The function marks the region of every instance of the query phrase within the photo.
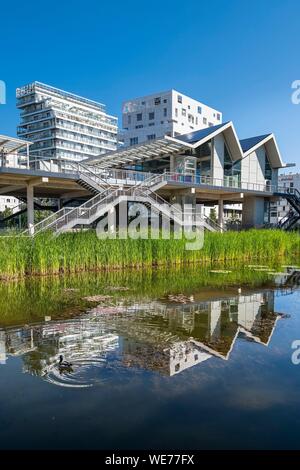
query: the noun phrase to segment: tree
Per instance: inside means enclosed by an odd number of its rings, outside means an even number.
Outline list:
[[[213,222],[217,222],[217,215],[216,210],[215,208],[211,208],[210,210],[210,214],[209,217]]]

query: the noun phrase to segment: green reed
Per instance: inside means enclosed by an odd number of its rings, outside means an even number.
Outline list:
[[[124,239],[119,238],[103,240],[97,238],[95,231],[87,231],[66,233],[56,237],[49,233],[45,233],[38,235],[34,238],[12,236],[0,238],[0,278],[6,279],[28,275],[42,275],[122,268],[134,268],[165,265],[179,265],[201,263],[260,260],[275,260],[284,256],[291,256],[300,254],[300,236],[294,232],[289,233],[277,230],[253,230],[248,231],[219,233],[206,232],[203,249],[186,250],[186,239],[164,239],[160,232],[158,239],[140,238],[135,240],[130,238]]]

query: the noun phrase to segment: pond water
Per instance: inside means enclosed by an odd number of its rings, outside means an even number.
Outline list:
[[[291,343],[300,339],[300,301],[299,278],[294,268],[285,265],[204,267],[127,272],[97,273],[73,276],[29,279],[0,284],[0,449],[214,449],[276,449],[299,448],[300,416],[300,365],[295,364],[297,357]],[[71,364],[59,365],[59,356]]]

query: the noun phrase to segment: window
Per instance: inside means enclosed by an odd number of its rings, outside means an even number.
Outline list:
[[[194,124],[194,116],[190,114],[188,114],[188,122]]]
[[[163,103],[167,103],[167,99],[165,99],[164,98]]]
[[[235,162],[233,161],[229,152],[226,144],[224,142],[224,178],[228,177],[231,185],[234,184],[239,185],[241,177],[241,160]]]
[[[206,126],[207,122],[207,118],[204,117],[203,120],[203,124],[205,124]]]
[[[208,124],[209,127],[213,127],[214,124],[210,122]]]
[[[154,104],[156,105],[160,105],[161,103],[161,99],[162,98],[158,97],[154,99]]]
[[[167,108],[164,108],[164,117],[167,117]]]
[[[154,124],[156,123],[153,122],[149,123],[149,127],[156,125]]]
[[[151,135],[147,135],[147,139],[148,141],[153,140],[155,140],[156,136],[156,134],[149,134]]]
[[[271,168],[266,152],[265,155],[265,170],[264,175],[265,179],[271,181],[272,179],[272,168]]]
[[[134,138],[130,138],[130,145],[134,145],[138,144],[138,137],[132,137]]]
[[[182,111],[182,116],[186,116],[186,109],[183,108]]]
[[[153,120],[155,117],[155,113],[153,112],[149,112],[149,120]]]
[[[141,104],[144,105],[147,103],[144,101],[142,101]]]
[[[217,119],[219,122],[221,118],[220,113],[217,113]]]
[[[128,124],[131,124],[131,115],[128,115]]]
[[[162,124],[164,124],[164,121],[159,122]]]
[[[195,120],[196,125],[198,125],[198,117],[196,117]]]
[[[140,125],[136,125],[135,128],[138,129],[143,128],[143,126],[141,123]]]
[[[142,121],[142,113],[138,113],[136,116],[137,120],[138,121]]]
[[[179,94],[177,98],[178,102],[178,103],[182,103],[182,96],[180,95]]]
[[[190,105],[188,105],[188,109],[190,109]]]
[[[202,107],[200,106],[199,105],[197,109],[198,113],[198,114],[202,114]]]
[[[179,109],[175,108],[175,117],[178,117],[178,110]]]

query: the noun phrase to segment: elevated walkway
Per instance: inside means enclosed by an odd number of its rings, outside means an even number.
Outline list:
[[[193,222],[194,225],[202,225],[205,229],[213,231],[224,231],[223,227],[206,217],[200,215],[195,212],[187,214],[174,208],[166,199],[172,200],[172,196],[177,195],[190,197],[192,193],[197,201],[213,203],[241,203],[244,197],[254,198],[289,197],[293,200],[294,208],[300,219],[300,200],[299,196],[278,192],[278,189],[269,184],[258,184],[238,181],[231,177],[217,178],[172,172],[166,172],[159,174],[119,169],[100,168],[87,163],[53,159],[40,159],[31,160],[26,166],[16,158],[13,165],[9,166],[5,165],[0,166],[0,194],[9,194],[27,201],[29,228],[24,234],[33,234],[48,230],[58,233],[69,230],[79,225],[89,225],[94,222],[115,206],[126,200],[130,202],[140,202],[181,225]],[[41,198],[59,198],[64,208],[56,212],[38,224],[33,224],[34,197]],[[76,201],[78,207],[69,207],[68,200]],[[295,213],[293,218],[283,228],[289,226],[296,218]]]
[[[78,207],[72,208],[64,208],[25,231],[22,235],[31,235],[40,233],[49,230],[57,234],[68,231],[79,225],[90,225],[99,219],[116,206],[123,202],[140,202],[157,213],[167,218],[172,220],[180,226],[200,226],[210,231],[222,230],[218,224],[206,217],[202,217],[194,212],[185,213],[166,201],[154,192],[153,188],[158,189],[167,183],[163,175],[152,175],[151,177],[128,189],[114,188],[113,186],[109,186],[105,189],[99,186],[99,190],[96,195]]]

